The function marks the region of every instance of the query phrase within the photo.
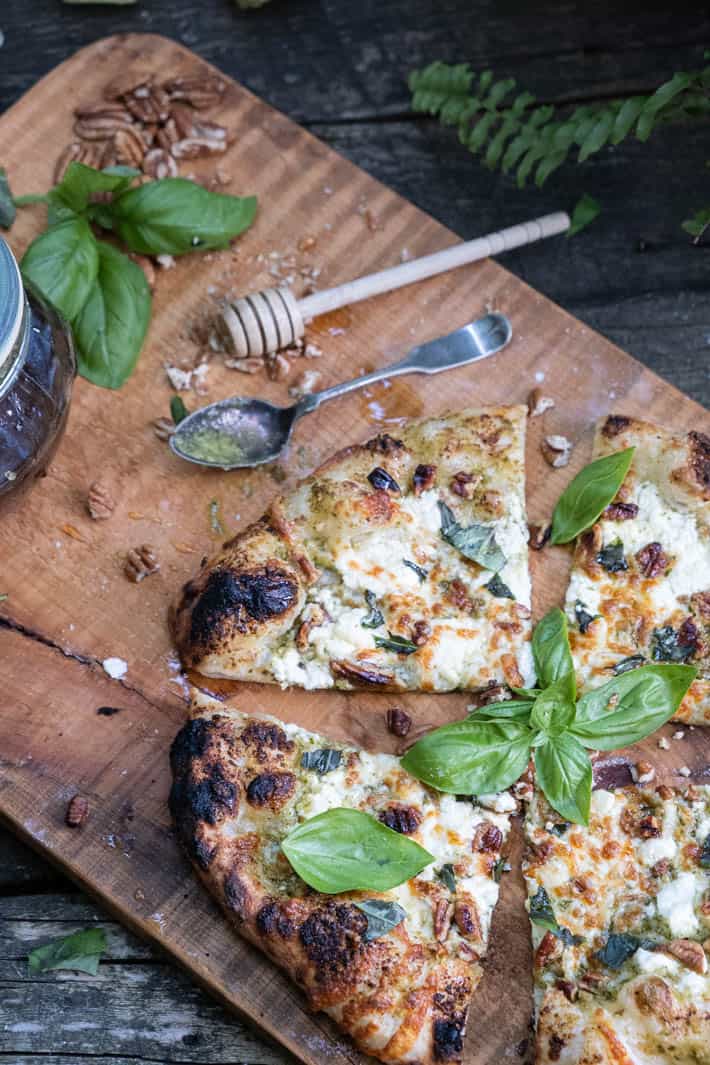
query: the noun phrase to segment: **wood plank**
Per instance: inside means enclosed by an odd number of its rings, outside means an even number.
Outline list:
[[[259,255],[294,248],[303,236],[316,235],[322,286],[395,262],[403,246],[416,255],[451,243],[453,235],[233,83],[224,100],[224,118],[238,135],[225,165],[232,177],[230,192],[256,191],[262,199],[258,222],[233,251],[185,260],[159,278],[149,341],[133,379],[117,394],[78,381],[67,433],[51,471],[26,500],[6,510],[1,643],[4,689],[0,701],[0,815],[102,900],[131,927],[164,946],[209,989],[265,1029],[306,1062],[328,1065],[361,1059],[323,1018],[305,1014],[301,996],[256,952],[230,935],[177,852],[165,805],[169,783],[165,751],[182,718],[183,702],[165,618],[176,590],[220,539],[210,525],[210,502],[216,499],[226,534],[259,514],[284,478],[286,486],[338,447],[410,416],[480,403],[521,402],[538,382],[557,400],[555,409],[531,424],[528,445],[528,499],[531,521],[546,518],[563,484],[588,459],[593,421],[611,408],[656,419],[679,429],[709,425],[703,409],[491,261],[348,310],[337,322],[314,322],[309,334],[325,351],[318,364],[325,385],[390,360],[413,343],[447,331],[493,305],[510,315],[516,338],[506,352],[480,366],[446,374],[423,387],[413,378],[368,396],[352,396],[299,426],[290,453],[278,469],[222,474],[180,464],[152,434],[151,419],[166,412],[170,392],[162,362],[198,352],[189,327],[215,311],[208,290],[241,292],[267,282]],[[54,155],[69,136],[73,105],[96,97],[115,71],[147,66],[165,76],[201,70],[200,60],[172,42],[147,35],[101,41],[80,53],[33,89],[0,123],[0,154],[23,191],[48,185]],[[487,976],[476,1000],[466,1054],[469,1065],[502,1059],[526,1036],[529,1014],[529,949],[519,873],[505,879]],[[391,698],[359,693],[294,692],[245,684],[237,689],[240,707],[269,712],[375,749],[392,749],[383,714]],[[566,581],[569,553],[556,548],[533,558],[536,612],[558,600]],[[285,402],[286,384],[234,374],[212,359],[207,399],[238,390]],[[462,715],[466,695],[402,697],[417,722],[438,723]],[[162,571],[136,586],[121,572],[126,550],[145,541],[155,545]],[[568,435],[576,443],[571,469],[552,472],[539,455],[542,430]],[[88,484],[100,475],[118,503],[111,521],[93,524],[84,510]],[[90,796],[93,816],[78,834],[62,825],[66,803],[75,789]],[[37,213],[23,212],[11,236],[20,252],[40,225]],[[668,753],[699,770],[709,760],[704,741]],[[129,662],[124,681],[110,681],[99,665],[109,655]],[[371,233],[362,206],[370,208],[380,227]],[[95,713],[104,704],[121,711],[108,718]],[[646,756],[660,756],[652,743]]]

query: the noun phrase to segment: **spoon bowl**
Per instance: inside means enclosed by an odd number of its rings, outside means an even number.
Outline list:
[[[207,405],[183,419],[170,438],[170,447],[177,456],[203,466],[225,469],[252,467],[275,460],[287,445],[294,424],[298,418],[315,410],[321,403],[386,378],[411,373],[433,374],[482,359],[494,354],[508,344],[512,336],[511,322],[503,315],[493,312],[443,337],[436,338],[414,348],[400,361],[361,377],[306,396],[290,407],[279,407],[260,399],[233,397]]]

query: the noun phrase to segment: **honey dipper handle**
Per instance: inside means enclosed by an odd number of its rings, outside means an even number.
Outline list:
[[[558,212],[510,227],[408,262],[345,283],[331,289],[315,293],[298,301],[298,308],[304,320],[436,275],[454,268],[480,260],[566,231],[570,224],[569,216],[563,212]]]

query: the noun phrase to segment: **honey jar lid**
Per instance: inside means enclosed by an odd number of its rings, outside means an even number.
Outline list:
[[[23,328],[25,299],[19,267],[6,241],[0,237],[0,391],[7,383],[9,378],[14,377],[20,345],[18,342]]]

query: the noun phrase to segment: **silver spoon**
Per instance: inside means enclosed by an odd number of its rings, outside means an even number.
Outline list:
[[[387,378],[410,373],[432,374],[464,365],[495,354],[509,343],[513,332],[509,320],[501,313],[490,313],[452,333],[412,348],[402,360],[355,379],[306,396],[290,407],[281,408],[262,400],[245,397],[232,397],[207,405],[183,419],[170,439],[170,447],[176,455],[193,463],[227,470],[255,466],[275,460],[288,443],[294,424],[299,418],[316,410],[322,403]]]

